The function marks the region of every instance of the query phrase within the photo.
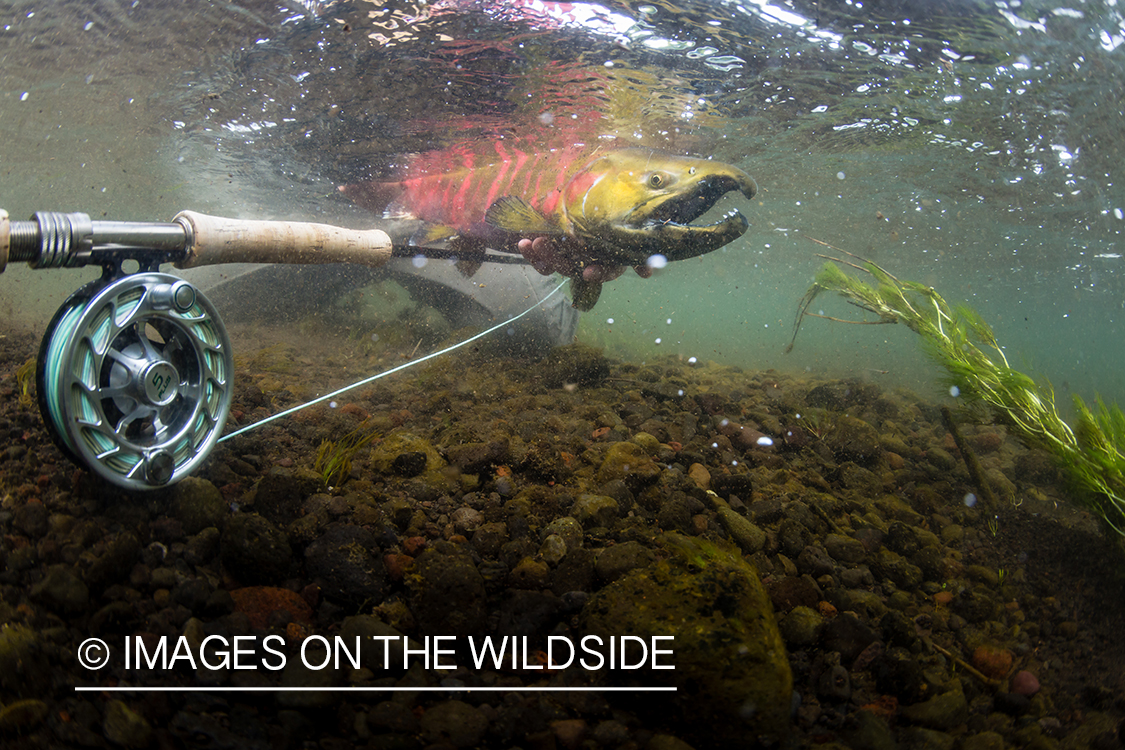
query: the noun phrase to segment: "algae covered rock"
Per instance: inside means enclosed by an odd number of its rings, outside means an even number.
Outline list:
[[[319,581],[326,596],[339,600],[356,603],[379,602],[384,598],[389,587],[388,574],[380,553],[378,542],[374,535],[365,528],[351,525],[332,526],[305,551],[306,568],[310,576]]]
[[[34,696],[44,694],[51,678],[47,655],[39,635],[34,629],[21,625],[6,624],[0,627],[0,689],[6,693],[21,696]]]
[[[208,527],[221,528],[230,513],[228,506],[219,490],[210,481],[195,477],[186,477],[173,487],[173,516],[183,524],[185,535],[193,535]]]
[[[452,543],[439,541],[422,553],[415,561],[405,579],[409,594],[409,605],[421,633],[436,635],[453,635],[462,636],[475,635],[484,630],[487,620],[485,582],[466,549]]]
[[[621,480],[631,487],[639,487],[657,479],[660,474],[660,469],[640,444],[627,441],[615,443],[609,448],[597,474],[597,481],[602,484],[617,480]]]
[[[255,514],[239,514],[230,519],[222,533],[220,541],[220,553],[223,565],[230,574],[247,584],[272,583],[286,578],[292,559],[292,554],[287,535],[263,517]]]
[[[632,571],[592,596],[582,612],[581,631],[598,636],[674,636],[673,654],[667,658],[676,669],[609,673],[612,679],[635,679],[640,684],[673,684],[679,687],[674,699],[659,702],[659,710],[667,717],[669,707],[696,728],[697,736],[686,738],[711,747],[724,742],[747,742],[756,737],[782,739],[788,732],[793,685],[786,651],[767,596],[755,568],[736,551],[677,534],[666,534],[662,540],[669,557],[648,567]]]
[[[539,365],[539,371],[545,385],[551,388],[558,388],[570,383],[585,387],[596,386],[609,376],[609,365],[601,350],[582,344],[572,344],[556,347]]]
[[[424,471],[433,471],[441,468],[445,465],[445,461],[439,452],[428,440],[407,432],[394,432],[389,435],[371,451],[371,463],[376,470],[383,474],[390,474],[397,473],[395,462],[401,456],[405,454],[423,454],[425,458]]]

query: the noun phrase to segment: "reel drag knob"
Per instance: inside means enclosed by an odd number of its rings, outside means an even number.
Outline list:
[[[80,290],[63,305],[49,326],[40,351],[38,374],[41,412],[56,442],[69,456],[113,484],[126,489],[154,489],[182,479],[207,457],[224,427],[232,397],[233,360],[229,337],[214,307],[191,283],[165,273],[139,273],[115,280],[102,288]]]

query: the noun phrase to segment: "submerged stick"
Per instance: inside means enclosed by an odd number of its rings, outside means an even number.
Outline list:
[[[995,499],[975,452],[971,450],[954,421],[952,411],[946,406],[941,406],[941,412],[943,421],[947,429],[951,434],[971,476],[981,495],[982,499],[990,509],[994,506]]]

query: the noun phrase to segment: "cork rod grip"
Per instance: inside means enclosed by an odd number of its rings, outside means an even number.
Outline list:
[[[349,263],[381,267],[392,255],[392,241],[386,233],[378,229],[354,230],[316,223],[227,219],[183,210],[174,219],[191,230],[193,240],[183,259],[175,264],[180,269],[227,263],[276,263],[299,264]]]

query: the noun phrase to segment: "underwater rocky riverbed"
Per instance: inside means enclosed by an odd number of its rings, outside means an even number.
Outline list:
[[[247,748],[697,748],[746,746],[952,749],[1122,747],[1125,675],[1125,552],[1090,516],[1071,505],[1051,457],[1008,438],[1005,428],[953,412],[995,495],[990,506],[973,483],[936,403],[870,381],[817,379],[667,358],[642,364],[612,360],[582,344],[561,348],[539,361],[499,357],[487,347],[460,350],[222,443],[195,476],[169,489],[132,495],[107,486],[65,460],[45,432],[24,368],[39,346],[31,333],[8,331],[0,340],[0,500],[0,731],[4,747]],[[420,354],[410,330],[347,336],[315,321],[300,327],[233,326],[237,376],[230,430]],[[163,669],[128,669],[120,657],[96,672],[78,664],[78,645],[93,635],[111,644],[183,642],[194,659],[207,637],[268,636],[290,657],[313,636],[363,638],[362,664],[314,670],[289,657],[283,669],[209,670],[185,657]],[[675,636],[670,670],[557,669],[544,657],[549,640],[589,636]],[[483,637],[526,636],[529,652],[518,662],[474,668],[466,643]],[[450,669],[401,660],[402,642],[419,651],[433,636],[456,636]],[[128,686],[246,688],[246,692],[108,692]],[[369,691],[269,692],[276,687],[365,687]],[[598,687],[618,690],[522,692],[527,687]]]

